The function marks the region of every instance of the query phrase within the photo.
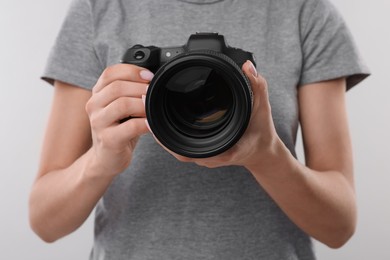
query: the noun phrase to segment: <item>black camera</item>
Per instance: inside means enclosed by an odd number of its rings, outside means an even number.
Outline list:
[[[151,129],[156,138],[166,147],[176,153],[187,157],[198,158],[210,157],[225,151],[234,145],[244,133],[248,125],[252,107],[252,93],[248,79],[243,73],[241,67],[248,60],[255,64],[253,53],[228,46],[223,35],[216,33],[197,33],[191,35],[184,46],[160,48],[155,46],[148,46],[136,45],[126,51],[121,62],[137,65],[148,69],[156,74],[150,83],[146,97],[146,115]]]

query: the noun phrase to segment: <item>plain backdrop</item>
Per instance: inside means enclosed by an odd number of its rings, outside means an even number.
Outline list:
[[[29,1],[25,0],[8,1],[0,0],[0,7],[0,174],[0,249],[1,259],[65,260],[72,259],[88,259],[93,237],[93,222],[91,217],[77,232],[52,244],[45,244],[30,230],[28,222],[28,195],[36,173],[44,130],[50,106],[53,89],[39,79],[49,52],[71,0],[52,1],[42,0]],[[318,259],[344,260],[348,259],[367,260],[365,259],[386,260],[390,259],[390,154],[388,150],[390,146],[390,91],[388,80],[390,73],[390,29],[390,0],[332,0],[346,20],[363,55],[373,74],[370,78],[349,92],[347,96],[349,117],[354,147],[356,183],[359,211],[359,218],[357,230],[353,238],[342,249],[332,250],[316,242]],[[302,159],[302,145],[298,144],[299,155]]]

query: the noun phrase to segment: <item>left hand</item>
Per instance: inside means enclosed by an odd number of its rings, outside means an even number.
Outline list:
[[[245,74],[248,78],[253,92],[253,105],[252,112],[249,124],[244,134],[238,142],[230,149],[216,156],[205,158],[189,158],[177,154],[164,147],[165,149],[180,161],[185,162],[193,162],[199,165],[214,168],[223,166],[236,165],[243,166],[249,168],[257,164],[261,163],[261,160],[267,160],[272,153],[273,152],[279,138],[274,127],[268,95],[268,88],[266,80],[262,76],[258,74],[255,68],[251,62],[248,61],[243,64],[242,69]]]

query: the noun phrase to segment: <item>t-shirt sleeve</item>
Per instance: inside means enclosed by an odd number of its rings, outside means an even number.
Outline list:
[[[311,83],[345,77],[347,81],[347,90],[359,83],[369,75],[369,71],[362,59],[351,34],[347,27],[345,22],[334,6],[327,0],[308,0],[303,7],[301,15],[301,39],[303,58],[303,63],[301,76],[299,85],[303,85]]]
[[[94,48],[94,32],[91,8],[90,3],[85,0],[73,0],[49,56],[42,78],[53,85],[54,80],[58,80],[87,89],[92,89],[100,75],[103,69],[102,65],[99,61]]]

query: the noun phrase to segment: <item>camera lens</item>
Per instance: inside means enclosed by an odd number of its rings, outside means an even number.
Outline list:
[[[176,129],[186,135],[200,138],[216,134],[221,127],[228,122],[231,115],[231,110],[233,103],[233,94],[223,76],[214,69],[203,66],[194,66],[182,70],[173,75],[166,84],[167,93],[166,94],[167,99],[166,101],[167,105],[166,110],[169,120]]]
[[[198,51],[179,55],[167,63],[158,70],[150,84],[146,98],[146,112],[149,125],[156,138],[166,147],[177,154],[189,157],[198,158],[214,156],[227,150],[237,142],[244,132],[249,122],[252,102],[251,91],[247,80],[239,67],[231,60],[220,53]]]

